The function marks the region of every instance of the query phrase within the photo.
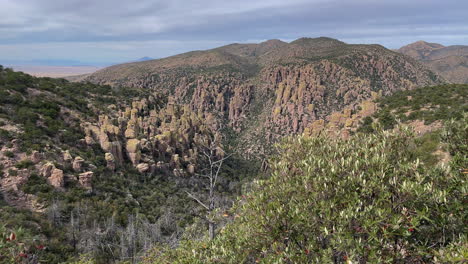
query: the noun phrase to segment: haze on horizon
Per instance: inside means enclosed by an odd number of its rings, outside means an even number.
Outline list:
[[[350,43],[377,43],[390,48],[397,48],[418,40],[440,43],[444,45],[468,45],[468,1],[450,0],[405,0],[352,0],[348,1],[330,0],[261,0],[257,1],[181,0],[164,1],[158,0],[125,1],[119,0],[71,0],[67,1],[51,0],[0,0],[0,64],[11,65],[31,64],[48,65],[107,65],[120,62],[132,61],[145,56],[159,58],[193,50],[207,49],[232,43],[255,43],[270,39],[289,41],[302,37],[328,36]]]

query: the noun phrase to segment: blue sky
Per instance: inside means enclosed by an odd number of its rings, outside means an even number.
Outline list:
[[[336,38],[349,43],[378,43],[392,49],[419,40],[423,40],[449,45],[468,45],[468,1],[462,0],[277,0],[165,0],[27,0],[0,0],[0,64],[54,64],[71,65],[76,64],[101,65],[134,60],[144,56],[160,58],[192,50],[207,49],[235,42],[240,43],[259,42],[274,38],[289,41],[302,37],[315,37],[324,36]]]

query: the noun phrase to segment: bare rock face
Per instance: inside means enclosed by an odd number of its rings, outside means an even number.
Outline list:
[[[50,162],[45,163],[40,170],[40,174],[44,177],[45,177],[48,183],[53,186],[57,188],[61,188],[64,187],[64,177],[63,172],[62,170],[55,167],[55,165]]]
[[[85,132],[86,136],[92,138],[94,142],[99,142],[100,147],[106,154],[107,168],[115,170],[126,162],[131,162],[134,167],[146,173],[161,170],[169,172],[174,168],[185,170],[189,163],[196,164],[198,155],[196,144],[202,137],[213,134],[211,127],[214,122],[207,122],[207,120],[216,120],[213,114],[201,112],[197,113],[192,110],[189,105],[176,104],[173,96],[168,97],[167,107],[159,109],[159,101],[151,95],[147,98],[134,99],[131,106],[119,110],[107,116],[103,115],[99,116],[99,120],[96,124],[85,123],[81,125]],[[220,105],[223,99],[219,98]],[[148,166],[142,165],[145,162]],[[210,105],[207,100],[206,105]]]
[[[106,150],[113,155],[115,161],[116,167],[120,166],[123,164],[124,160],[123,153],[122,149],[123,149],[122,143],[119,141],[112,141],[114,142],[109,142],[108,147],[108,148],[102,150]]]
[[[92,189],[92,180],[94,173],[90,171],[86,172],[79,174],[79,184],[83,187],[87,189]]]
[[[54,168],[51,173],[50,177],[47,179],[48,183],[56,188],[63,188],[64,186],[64,178],[63,171],[60,169]]]
[[[83,168],[84,163],[84,159],[78,156],[74,158],[73,164],[72,166],[74,171],[77,172],[81,172]]]
[[[36,151],[33,151],[30,157],[30,159],[33,163],[37,164],[38,163],[42,160],[43,156],[40,152]]]
[[[88,145],[92,145],[96,143],[93,137],[89,136],[85,136],[85,143]]]
[[[193,164],[189,164],[187,167],[187,169],[188,173],[193,175],[195,172],[195,166]]]
[[[319,119],[314,121],[305,128],[303,134],[309,136],[324,133],[331,137],[339,137],[343,139],[349,139],[350,133],[356,131],[361,120],[366,117],[373,115],[377,109],[377,104],[371,100],[365,100],[360,103],[355,109],[346,108],[342,111],[338,111],[331,114],[325,119]],[[372,93],[372,97],[374,100],[379,98],[379,93]]]
[[[127,141],[126,150],[127,150],[127,154],[133,165],[136,166],[139,162],[141,157],[140,146],[140,141],[137,139],[131,139]]]
[[[137,165],[136,168],[139,172],[140,173],[142,174],[148,172],[150,168],[149,164],[145,163],[141,163]]]
[[[105,159],[107,163],[107,168],[111,169],[109,170],[114,170],[116,169],[116,165],[114,155],[111,153],[105,153]]]
[[[50,162],[46,162],[48,163],[44,164],[40,170],[40,173],[43,177],[47,178],[51,176],[53,168],[54,169],[55,169],[55,165]]]
[[[69,151],[68,150],[64,152],[63,155],[63,159],[66,163],[70,163],[73,159]]]

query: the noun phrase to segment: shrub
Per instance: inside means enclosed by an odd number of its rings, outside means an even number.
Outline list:
[[[6,151],[5,150],[4,155],[9,158],[12,158],[16,155],[11,151]]]
[[[448,150],[452,157],[452,161],[451,162],[454,169],[460,170],[468,168],[468,113],[465,113],[462,119],[458,121],[452,120],[446,122],[444,131],[443,131],[441,136],[442,140],[448,144]]]
[[[220,231],[218,237],[212,241],[184,241],[179,248],[172,250],[162,247],[155,249],[145,261],[149,263],[343,263],[349,261],[353,263],[426,263],[435,261],[436,255],[450,256],[455,251],[445,246],[459,242],[458,238],[466,236],[464,220],[467,214],[464,204],[465,177],[461,174],[451,172],[442,168],[427,168],[418,160],[413,151],[414,139],[409,130],[400,128],[392,133],[379,131],[374,135],[359,134],[347,141],[322,137],[314,138],[299,137],[287,139],[279,148],[281,154],[271,162],[271,177],[263,182],[248,196],[241,200],[231,213],[235,220]]]
[[[28,159],[24,159],[26,160],[23,160],[19,162],[15,165],[16,168],[21,169],[29,168],[35,165],[34,164],[31,160]]]
[[[17,176],[18,174],[17,170],[11,169],[9,169],[8,172],[9,176]]]
[[[397,123],[393,115],[388,111],[384,111],[378,115],[378,118],[380,123],[385,130],[394,128],[394,127]]]
[[[361,123],[360,126],[357,131],[359,132],[366,133],[372,133],[374,132],[374,128],[372,127],[373,121],[372,117],[368,116],[364,118]]]

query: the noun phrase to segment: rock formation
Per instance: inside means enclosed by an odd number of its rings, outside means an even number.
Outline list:
[[[40,172],[43,177],[45,177],[48,183],[57,188],[61,188],[64,187],[64,175],[62,170],[55,167],[55,165],[50,162],[46,162],[41,168]]]
[[[92,189],[92,180],[94,173],[90,171],[82,173],[79,174],[79,184],[83,187],[87,189]]]
[[[74,159],[72,166],[74,171],[77,172],[81,172],[83,170],[84,160],[84,159],[78,156]]]
[[[115,117],[102,117],[96,130],[105,131],[100,140],[93,136],[94,141],[98,140],[105,151],[109,152],[109,142],[120,142],[127,157],[136,166],[148,150],[154,154],[149,164],[157,164],[164,156],[172,156],[169,160],[163,159],[173,168],[180,166],[173,160],[172,155],[178,154],[181,161],[185,153],[177,141],[187,144],[198,132],[195,126],[202,124],[215,132],[233,130],[238,145],[246,155],[262,152],[265,146],[286,135],[301,133],[315,121],[326,118],[334,112],[340,112],[346,108],[353,109],[361,102],[372,98],[372,94],[379,92],[384,95],[421,86],[442,83],[442,79],[414,60],[378,45],[351,45],[328,38],[303,38],[289,43],[275,41],[248,45],[236,44],[196,53],[190,53],[154,61],[113,66],[89,75],[86,80],[96,83],[150,90],[155,94],[163,94],[165,99],[159,100],[152,96],[135,100]],[[135,139],[150,142],[145,146],[136,144]],[[187,169],[187,162],[181,166]]]

